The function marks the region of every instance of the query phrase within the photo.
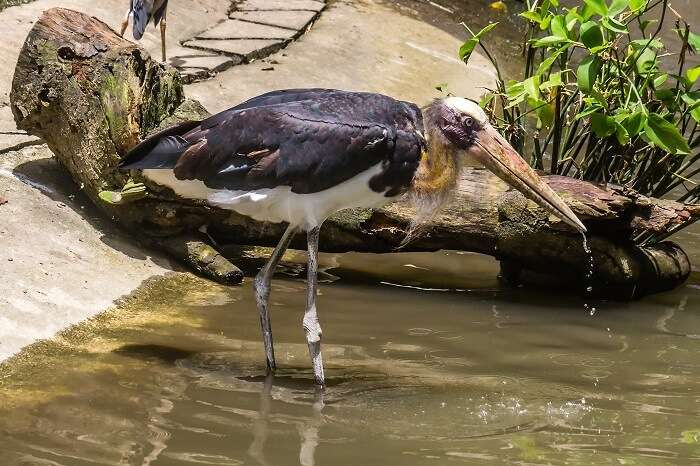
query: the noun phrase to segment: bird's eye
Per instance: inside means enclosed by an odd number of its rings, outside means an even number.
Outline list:
[[[465,127],[470,128],[473,126],[474,122],[472,118],[470,117],[466,117],[464,121],[464,123]]]

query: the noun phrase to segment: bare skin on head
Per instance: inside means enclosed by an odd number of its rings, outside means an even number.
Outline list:
[[[412,190],[417,199],[433,199],[446,197],[456,186],[461,167],[465,165],[485,167],[518,191],[580,232],[585,232],[586,228],[566,204],[533,170],[489,122],[487,115],[474,101],[456,97],[452,97],[436,101],[425,109],[424,113],[428,144],[428,149],[420,164],[413,183]]]

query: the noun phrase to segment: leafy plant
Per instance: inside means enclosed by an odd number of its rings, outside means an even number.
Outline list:
[[[658,197],[673,195],[680,201],[700,202],[700,186],[693,179],[700,171],[700,90],[696,85],[700,77],[700,67],[687,67],[687,56],[700,50],[700,39],[680,17],[675,22],[681,45],[677,54],[670,54],[658,36],[672,11],[667,0],[583,0],[579,7],[569,8],[560,5],[559,0],[527,0],[527,10],[520,15],[528,22],[523,50],[525,66],[523,80],[503,80],[497,61],[483,43],[484,35],[494,28],[494,23],[471,36],[459,51],[465,63],[476,46],[481,46],[496,68],[498,77],[497,87],[485,96],[482,103],[517,150],[531,154],[531,164],[536,168],[595,182],[608,182],[628,186],[646,195]],[[662,235],[647,235],[636,238],[641,242],[659,241],[672,232]],[[658,22],[648,18],[655,9],[661,17]]]

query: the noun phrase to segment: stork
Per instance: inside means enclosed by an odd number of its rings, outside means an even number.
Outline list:
[[[160,25],[162,56],[162,61],[166,62],[166,28],[167,24],[166,20],[168,0],[129,0],[130,3],[129,8],[121,25],[121,29],[120,36],[123,37],[131,17],[133,17],[133,33],[134,39],[139,40],[142,38],[149,21],[153,21],[154,26]]]
[[[416,105],[379,94],[325,89],[291,89],[264,94],[201,121],[188,121],[162,131],[144,140],[129,153],[120,166],[122,170],[139,169],[147,179],[171,189],[182,198],[203,200],[211,205],[234,211],[264,222],[284,222],[288,225],[267,263],[255,277],[254,288],[262,331],[268,369],[273,372],[276,367],[268,302],[272,274],[296,232],[306,231],[308,251],[307,303],[302,323],[309,349],[315,382],[324,386],[324,372],[321,351],[321,329],[317,312],[317,263],[320,227],[327,217],[340,210],[357,207],[373,208],[382,206],[405,194],[416,204],[418,219],[428,217],[449,200],[457,185],[460,168],[465,165],[483,165],[516,189],[578,231],[585,232],[586,228],[559,196],[536,174],[490,123],[484,111],[473,101],[456,97],[436,100],[421,111]]]

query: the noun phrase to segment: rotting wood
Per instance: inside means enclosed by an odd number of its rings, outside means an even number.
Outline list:
[[[20,55],[10,96],[17,127],[42,138],[86,193],[104,212],[130,230],[193,266],[198,272],[227,283],[241,279],[236,267],[219,256],[208,263],[213,250],[204,250],[193,234],[205,224],[216,241],[269,246],[277,242],[283,226],[260,223],[237,214],[176,198],[169,190],[147,183],[148,197],[123,205],[105,202],[99,194],[122,189],[129,177],[115,169],[122,156],[145,135],[179,121],[202,118],[208,114],[197,102],[185,99],[182,81],[176,70],[152,60],[142,48],[123,39],[99,20],[70,10],[57,8],[47,11],[31,30]],[[489,254],[503,261],[504,276],[511,280],[556,280],[583,290],[591,284],[597,294],[609,297],[630,298],[673,288],[683,282],[690,272],[690,262],[680,247],[671,241],[640,249],[631,238],[643,231],[664,232],[690,218],[700,217],[700,207],[645,197],[620,187],[603,187],[565,177],[547,176],[547,182],[568,202],[589,228],[589,241],[594,257],[593,280],[584,280],[590,261],[582,246],[582,238],[486,171],[473,169],[465,171],[454,200],[443,213],[426,226],[424,233],[407,249],[420,250],[455,249]],[[413,211],[400,201],[383,209],[340,212],[324,225],[321,246],[324,251],[394,252],[403,239]]]

